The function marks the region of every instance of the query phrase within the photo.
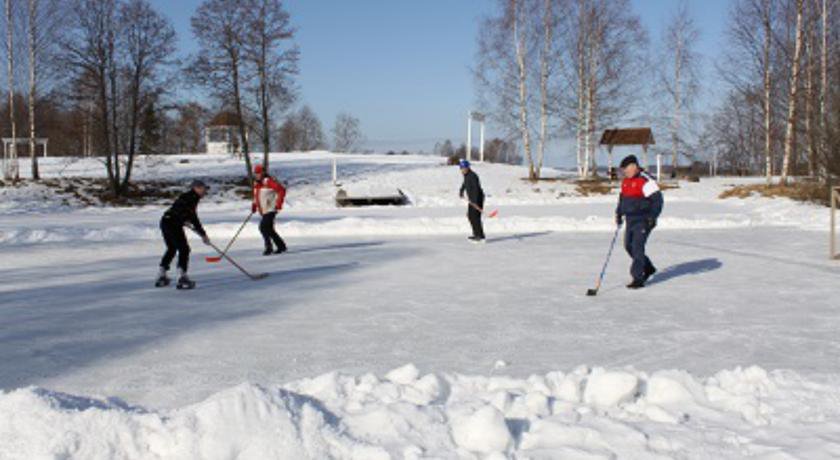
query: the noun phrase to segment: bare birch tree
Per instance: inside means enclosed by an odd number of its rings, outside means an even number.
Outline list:
[[[542,31],[543,39],[543,45],[539,56],[540,66],[540,104],[540,117],[539,132],[535,170],[535,177],[539,178],[544,159],[545,150],[547,141],[549,101],[548,102],[549,76],[549,62],[553,47],[553,34],[554,24],[552,4],[552,0],[544,0]]]
[[[789,176],[791,172],[791,161],[796,149],[796,136],[799,84],[802,52],[803,46],[803,28],[804,0],[792,0],[794,2],[796,16],[794,34],[794,49],[790,63],[791,67],[788,94],[786,127],[783,162],[780,180],[781,184],[787,184]]]
[[[828,70],[829,64],[828,60],[829,50],[828,36],[829,32],[829,11],[831,2],[836,3],[836,0],[822,0],[821,11],[821,41],[820,72],[819,111],[819,151],[820,157],[824,157],[827,153],[828,148],[827,143],[827,120],[828,116],[827,109],[828,87],[829,83],[828,78]]]
[[[698,63],[698,56],[694,48],[699,38],[699,32],[689,11],[687,2],[682,0],[676,8],[664,33],[663,41],[665,45],[666,62],[670,65],[664,65],[661,74],[661,79],[670,100],[671,110],[670,122],[672,178],[676,176],[680,153],[684,151],[686,142],[682,133],[684,129],[683,117],[691,110],[699,92]]]
[[[19,178],[19,167],[17,155],[16,128],[16,116],[14,100],[15,86],[15,64],[14,31],[15,25],[14,20],[12,0],[5,0],[6,37],[7,71],[7,80],[9,100],[10,131],[11,137],[11,144],[8,151],[4,172],[4,178],[10,180],[15,180]]]
[[[768,184],[772,182],[773,168],[772,135],[772,118],[773,114],[772,105],[772,76],[773,70],[771,66],[771,52],[773,32],[772,26],[773,4],[773,0],[762,0],[762,6],[760,10],[761,20],[764,37],[763,42],[762,62],[764,99],[763,102],[765,141],[764,147],[765,151],[765,176]]]
[[[565,48],[575,54],[567,59],[571,64],[566,68],[575,71],[566,78],[575,83],[568,86],[575,101],[567,106],[576,107],[568,118],[575,127],[577,142],[578,169],[581,177],[588,177],[597,173],[596,154],[597,148],[596,131],[620,119],[639,107],[640,78],[645,66],[644,51],[647,45],[647,35],[628,1],[624,0],[607,1],[603,0],[578,0],[570,5],[571,10],[563,15],[570,22],[565,35],[573,43]]]
[[[805,5],[804,34],[804,63],[805,67],[804,88],[804,100],[805,104],[804,117],[808,172],[810,177],[816,177],[819,160],[819,127],[816,110],[817,110],[816,67],[818,58],[817,53],[817,40],[816,35],[818,26],[819,12],[812,0]]]
[[[140,121],[143,115],[164,90],[160,77],[162,68],[174,63],[172,56],[175,51],[175,30],[168,21],[151,7],[147,0],[128,0],[120,7],[118,19],[119,27],[121,31],[118,43],[120,50],[124,55],[123,74],[127,76],[125,109],[127,121],[126,134],[127,145],[122,148],[126,153],[126,163],[124,176],[120,187],[122,191],[126,189],[130,180],[135,156],[138,150]]]
[[[357,150],[363,141],[364,137],[361,130],[361,123],[359,119],[347,113],[339,113],[336,118],[332,132],[334,141],[333,144],[336,152],[351,153]]]
[[[36,78],[36,68],[37,48],[36,44],[37,28],[38,0],[29,0],[28,5],[28,31],[29,71],[29,126],[31,166],[31,174],[34,181],[40,179],[36,150],[35,116]]]
[[[297,73],[298,49],[292,42],[294,30],[291,26],[290,17],[279,0],[250,0],[242,3],[243,13],[246,23],[243,47],[245,61],[255,74],[255,88],[257,116],[260,126],[260,135],[263,146],[263,166],[268,169],[275,112],[284,111],[294,100],[292,77]]]
[[[174,30],[169,22],[153,9],[147,0],[77,0],[72,6],[71,26],[63,46],[62,59],[72,82],[68,87],[74,88],[70,98],[77,99],[82,107],[90,107],[93,123],[100,131],[96,139],[104,156],[111,191],[116,198],[122,198],[129,189],[134,159],[137,153],[140,119],[149,107],[164,91],[164,82],[160,77],[174,50]]]
[[[95,124],[100,130],[98,138],[101,150],[105,157],[105,165],[109,183],[114,194],[119,196],[121,177],[120,152],[118,138],[117,107],[119,106],[117,85],[118,73],[116,42],[116,0],[78,0],[73,4],[72,27],[64,47],[63,58],[79,88],[78,97],[88,99],[88,103],[95,113]]]
[[[36,148],[37,129],[36,120],[37,108],[42,92],[46,93],[51,89],[49,85],[53,80],[58,68],[57,63],[57,53],[66,27],[67,3],[60,0],[28,0],[26,19],[28,66],[28,104],[29,144],[32,178],[36,180],[40,177]]]
[[[561,0],[499,0],[498,15],[485,19],[480,30],[479,41],[478,65],[475,72],[483,111],[513,139],[517,139],[524,153],[530,180],[539,180],[548,143],[552,133],[551,120],[557,114],[554,79],[558,53],[555,34]]]
[[[737,91],[742,94],[744,101],[757,101],[756,109],[762,112],[764,168],[763,168],[767,183],[771,182],[776,160],[774,130],[775,125],[774,92],[777,86],[777,74],[774,56],[776,43],[778,0],[736,0],[730,14],[730,23],[726,32],[732,46],[727,47],[724,66],[720,69],[723,77]],[[758,100],[753,96],[757,93],[762,94]]]
[[[253,177],[250,155],[250,148],[248,136],[247,109],[244,91],[249,82],[245,70],[245,52],[244,48],[246,19],[243,2],[236,0],[205,0],[198,8],[191,19],[192,32],[198,44],[199,50],[190,63],[188,71],[193,81],[206,88],[218,99],[226,105],[231,106],[239,121],[237,121],[246,171],[249,178]]]
[[[531,143],[531,129],[529,123],[528,100],[528,63],[526,43],[530,32],[527,28],[522,26],[525,14],[523,0],[510,0],[508,16],[512,30],[512,36],[515,53],[517,74],[518,116],[519,122],[518,126],[526,159],[528,163],[529,179],[534,180],[538,179],[534,164]]]

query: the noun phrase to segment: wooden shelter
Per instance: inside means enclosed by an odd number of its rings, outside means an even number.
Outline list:
[[[215,115],[210,121],[205,128],[205,138],[208,154],[216,154],[241,155],[241,149],[244,142],[239,134],[239,118],[235,113],[227,111],[222,111]],[[245,135],[247,140],[249,134],[246,129]]]
[[[612,154],[614,146],[642,146],[643,153],[642,166],[647,168],[648,164],[648,149],[650,145],[655,145],[655,141],[651,127],[639,127],[641,128],[609,129],[605,130],[600,141],[600,145],[608,147],[607,148],[609,158],[608,163],[608,174],[611,179],[617,176],[614,171]]]

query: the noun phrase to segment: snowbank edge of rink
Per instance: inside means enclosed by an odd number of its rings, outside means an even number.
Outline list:
[[[220,392],[200,402],[172,410],[159,411],[132,406],[117,398],[93,399],[31,387],[0,393],[0,457],[7,459],[57,458],[82,459],[130,458],[271,459],[506,458],[630,458],[836,458],[840,453],[840,391],[837,386],[810,381],[789,370],[768,372],[755,366],[722,371],[705,379],[697,379],[684,371],[670,370],[646,373],[630,369],[611,370],[581,366],[569,372],[552,372],[523,379],[498,376],[469,376],[454,374],[423,374],[411,363],[380,377],[370,374],[351,376],[335,372],[274,387],[244,384]]]
[[[277,225],[278,231],[286,237],[389,236],[414,236],[459,235],[465,232],[465,219],[461,217],[410,217],[400,218],[340,216],[321,222],[310,222],[305,218],[291,218]],[[160,231],[156,222],[148,224],[110,225],[99,228],[67,225],[50,226],[41,228],[13,228],[6,230],[0,229],[0,246],[76,241],[93,242],[128,241],[147,241],[160,239]],[[786,219],[776,215],[721,213],[702,218],[662,217],[657,228],[661,230],[716,230],[757,227],[762,226],[799,228],[803,230],[820,231],[825,230],[824,219],[810,219],[802,216],[807,211],[799,209],[800,213],[787,212]],[[614,218],[594,215],[583,217],[549,216],[542,217],[513,216],[485,220],[485,229],[491,234],[509,234],[538,232],[607,232],[615,229]],[[205,223],[205,228],[213,238],[230,238],[235,234],[242,222]],[[255,226],[249,226],[241,233],[241,238],[261,238]]]

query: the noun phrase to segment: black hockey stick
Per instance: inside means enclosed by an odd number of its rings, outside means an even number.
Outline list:
[[[600,288],[609,262],[620,230],[622,225],[618,225],[615,232],[605,261],[603,267],[597,280],[595,288],[587,290],[586,296],[596,296]]]
[[[267,277],[269,273],[264,273],[254,274],[250,273],[241,266],[226,253],[221,251],[218,247],[211,243],[207,243],[220,254],[220,256],[224,258],[240,271],[251,279],[254,280],[259,280]]]
[[[253,210],[241,225],[238,230],[222,252],[222,254],[218,256],[208,256],[205,258],[206,262],[211,263],[217,263],[221,261],[224,254],[226,254],[248,222],[249,222],[254,213]]]

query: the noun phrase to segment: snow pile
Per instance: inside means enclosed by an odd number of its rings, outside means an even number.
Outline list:
[[[29,388],[0,394],[0,457],[7,459],[56,458],[124,458],[281,459],[326,458],[348,459],[429,458],[675,458],[836,458],[840,453],[840,389],[806,380],[791,372],[768,372],[756,367],[719,372],[706,380],[697,380],[684,371],[661,371],[650,374],[638,371],[580,367],[568,373],[556,372],[519,379],[498,376],[422,375],[414,365],[406,365],[380,378],[370,374],[347,376],[335,372],[270,389],[246,383],[217,394],[204,401],[175,410],[158,412],[130,406],[117,399],[95,400]]]

